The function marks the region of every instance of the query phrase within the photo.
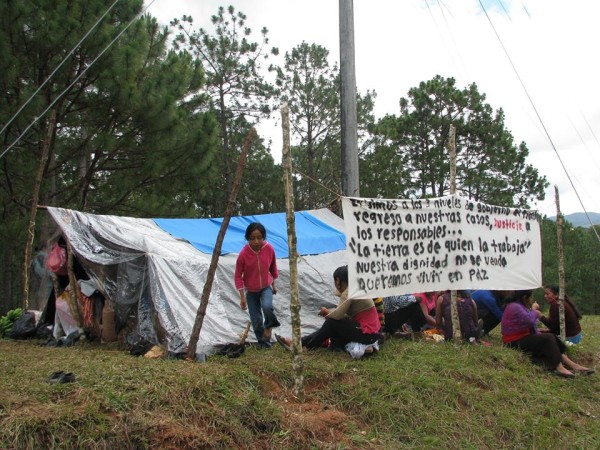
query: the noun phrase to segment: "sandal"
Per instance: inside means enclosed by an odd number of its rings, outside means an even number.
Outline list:
[[[50,375],[46,381],[49,383],[54,384],[61,384],[75,381],[76,378],[74,374],[70,372],[66,373],[62,371],[58,371],[60,372],[55,372]]]
[[[557,370],[554,370],[552,373],[555,375],[559,377],[566,378],[575,378],[575,375],[572,373],[564,373]]]
[[[278,343],[284,348],[289,351],[292,351],[292,349],[291,345],[287,343],[286,339],[280,335],[276,334],[275,333],[275,338]]]
[[[587,375],[591,375],[595,373],[595,369],[591,368],[587,368],[585,369],[574,369],[574,371],[578,373]]]

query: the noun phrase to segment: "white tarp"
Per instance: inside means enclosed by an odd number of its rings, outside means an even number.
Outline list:
[[[211,255],[200,252],[187,242],[174,238],[155,224],[153,220],[89,214],[67,209],[49,207],[48,211],[70,244],[79,261],[120,317],[133,313],[137,314],[139,334],[153,343],[157,340],[153,321],[157,319],[166,332],[169,351],[183,352],[189,341],[211,259]],[[241,311],[239,304],[239,294],[234,286],[235,254],[228,254],[220,257],[198,345],[198,353],[207,353],[214,345],[237,342],[249,318],[247,311]],[[334,297],[332,274],[337,267],[346,263],[346,251],[301,256],[298,261],[302,327],[304,333],[317,329],[323,323],[317,312],[322,305],[333,307],[338,299]],[[277,283],[278,292],[274,299],[276,314],[282,326],[276,332],[291,336],[289,259],[277,259],[280,279]],[[328,210],[309,211],[315,217],[343,233],[344,221]],[[251,330],[249,340],[255,340]]]
[[[542,285],[541,264],[541,245],[539,215],[536,211],[494,206],[469,200],[458,195],[437,198],[416,200],[393,200],[358,198],[343,198],[343,204],[349,271],[349,297],[358,298],[375,297],[440,290],[491,289],[535,289]]]

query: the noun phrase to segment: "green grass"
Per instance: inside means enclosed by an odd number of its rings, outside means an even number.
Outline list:
[[[235,449],[347,449],[358,448],[391,449],[415,448],[508,449],[600,449],[600,373],[569,380],[558,378],[531,363],[524,354],[502,347],[498,335],[491,335],[492,347],[400,340],[389,340],[376,357],[355,361],[343,353],[323,351],[303,353],[305,393],[302,401],[292,395],[293,377],[290,354],[277,346],[268,352],[250,349],[238,359],[215,357],[203,364],[182,361],[136,358],[121,350],[82,342],[71,348],[46,348],[32,342],[0,341],[0,448],[21,449],[57,448],[64,449],[212,448]],[[600,360],[600,317],[585,317],[582,324],[585,334],[583,344],[569,350],[572,359],[595,367]],[[73,383],[52,386],[44,380],[57,370],[73,372],[78,379]]]

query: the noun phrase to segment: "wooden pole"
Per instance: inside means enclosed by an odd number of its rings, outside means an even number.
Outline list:
[[[560,209],[559,194],[558,187],[555,185],[555,199],[557,211],[557,234],[559,269],[558,267],[559,279],[559,296],[558,300],[559,308],[559,316],[560,336],[563,341],[566,341],[565,312],[564,302],[565,294],[565,277],[564,262],[563,239],[563,229],[564,219]]]
[[[455,134],[455,129],[454,125],[450,125],[449,140],[448,144],[450,156],[450,194],[452,195],[456,193],[456,157]],[[451,290],[451,314],[453,329],[453,339],[455,343],[460,343],[462,339],[457,307],[457,290]]]
[[[80,335],[83,335],[83,326],[78,299],[81,298],[80,294],[80,290],[74,271],[74,257],[72,247],[65,235],[65,240],[67,243],[67,268],[70,287],[70,292],[66,300],[73,318],[76,322]]]
[[[186,355],[188,359],[195,359],[197,345],[207,308],[210,294],[223,242],[240,185],[244,169],[246,165],[248,152],[252,142],[256,135],[256,131],[253,127],[246,137],[243,146],[237,165],[236,171],[222,223],[217,238],[213,252],[199,307],[197,312]]]
[[[292,364],[294,372],[294,379],[293,394],[298,398],[302,399],[304,394],[303,385],[303,364],[300,355],[302,349],[301,340],[301,321],[300,317],[301,305],[299,299],[298,272],[297,267],[298,254],[296,245],[297,241],[295,226],[294,203],[292,171],[292,160],[290,148],[290,129],[288,104],[284,103],[281,109],[283,137],[283,147],[282,151],[284,174],[284,184],[286,204],[286,217],[288,237],[290,281],[290,290],[291,294],[290,307],[292,327]]]
[[[24,255],[23,271],[22,276],[22,308],[26,311],[29,307],[29,277],[32,255],[32,250],[35,233],[35,225],[40,191],[44,173],[47,162],[53,134],[56,122],[56,110],[53,109],[50,114],[46,138],[41,144],[42,150],[38,169],[34,183],[34,187],[32,195],[32,202],[29,221],[28,225],[27,238]]]

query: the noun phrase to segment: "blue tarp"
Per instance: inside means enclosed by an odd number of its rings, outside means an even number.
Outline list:
[[[248,225],[253,222],[259,222],[263,224],[267,233],[267,241],[274,247],[277,258],[289,258],[286,217],[285,213],[268,214],[249,216],[236,216],[231,218],[221,250],[221,254],[238,253],[246,243],[244,234]],[[307,212],[295,212],[295,224],[297,239],[297,250],[300,255],[320,254],[342,250],[346,248],[344,234]],[[162,229],[177,238],[186,240],[203,253],[212,254],[223,218],[215,219],[154,219],[155,223]]]

